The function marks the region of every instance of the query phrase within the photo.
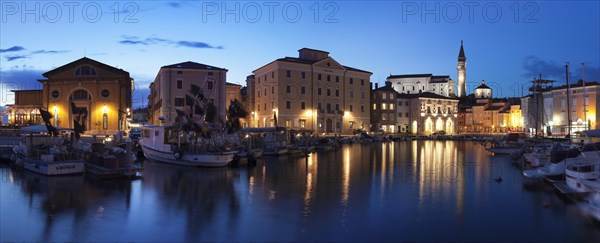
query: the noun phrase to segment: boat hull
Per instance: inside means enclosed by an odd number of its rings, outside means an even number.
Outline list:
[[[26,169],[40,174],[52,176],[55,175],[61,175],[80,174],[85,172],[85,166],[83,160],[76,160],[54,161],[47,161],[24,158],[23,161],[23,167]]]
[[[175,156],[173,152],[162,151],[154,149],[142,144],[142,150],[146,158],[150,160],[160,162],[172,164],[184,165],[188,166],[211,167],[223,167],[228,165],[233,159],[238,152],[239,151],[213,152],[209,153],[193,154],[183,154],[180,159],[175,158]]]

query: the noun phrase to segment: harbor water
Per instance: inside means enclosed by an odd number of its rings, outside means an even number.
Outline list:
[[[92,242],[153,242],[264,241],[479,241],[600,242],[600,227],[581,214],[575,204],[559,196],[550,185],[526,183],[519,169],[513,166],[508,156],[493,156],[480,145],[472,142],[450,141],[403,141],[382,143],[344,145],[335,151],[317,152],[308,157],[267,157],[259,160],[256,165],[220,168],[195,168],[144,161],[143,177],[133,180],[101,180],[83,176],[47,177],[3,165],[0,169],[0,242],[45,242],[49,241]]]

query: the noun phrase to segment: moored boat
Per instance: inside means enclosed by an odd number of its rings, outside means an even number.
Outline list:
[[[231,162],[238,151],[225,148],[224,144],[217,144],[217,142],[209,138],[205,138],[184,133],[174,127],[152,126],[139,127],[142,129],[142,137],[140,140],[140,145],[145,157],[151,160],[166,163],[192,166],[215,167],[227,166]]]

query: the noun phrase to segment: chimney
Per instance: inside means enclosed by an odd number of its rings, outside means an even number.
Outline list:
[[[378,89],[378,83],[375,83],[375,89]]]

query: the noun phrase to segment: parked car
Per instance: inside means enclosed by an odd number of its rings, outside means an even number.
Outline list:
[[[137,128],[133,128],[130,130],[129,137],[132,139],[136,140],[140,138],[142,134],[142,133],[141,129]]]

